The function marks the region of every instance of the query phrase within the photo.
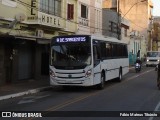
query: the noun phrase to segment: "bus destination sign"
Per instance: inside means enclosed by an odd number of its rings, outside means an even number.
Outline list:
[[[77,42],[86,42],[86,37],[74,37],[66,38],[62,37],[64,38],[56,38],[56,42],[59,43],[64,43]]]

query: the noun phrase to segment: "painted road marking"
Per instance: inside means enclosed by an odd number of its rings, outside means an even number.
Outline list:
[[[49,96],[51,95],[45,95],[41,96],[35,96],[23,97],[24,98],[17,103],[18,104],[23,104],[35,102],[36,100],[44,98]]]
[[[159,102],[156,107],[154,111],[155,112],[159,111],[160,113],[160,102]],[[155,117],[150,117],[149,120],[153,120],[154,118]]]
[[[126,82],[133,79],[145,74],[154,70],[155,69],[151,69],[151,70],[146,71],[137,75],[135,75],[125,80],[124,82]],[[123,83],[123,82],[122,81],[122,83]]]

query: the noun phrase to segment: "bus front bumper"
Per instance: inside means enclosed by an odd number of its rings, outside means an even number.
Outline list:
[[[92,86],[93,84],[93,83],[90,77],[86,78],[76,79],[63,79],[52,77],[50,77],[50,85],[55,86],[65,86],[63,85],[70,86]]]

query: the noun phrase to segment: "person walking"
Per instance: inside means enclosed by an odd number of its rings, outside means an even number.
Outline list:
[[[160,91],[160,63],[158,64],[157,73],[157,86],[159,89]]]

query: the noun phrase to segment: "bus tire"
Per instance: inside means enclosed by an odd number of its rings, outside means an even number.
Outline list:
[[[102,71],[101,75],[101,79],[100,77],[101,82],[97,85],[97,89],[101,90],[104,89],[105,81],[105,75]]]
[[[122,69],[119,69],[119,77],[117,79],[118,82],[121,82],[122,80]]]

